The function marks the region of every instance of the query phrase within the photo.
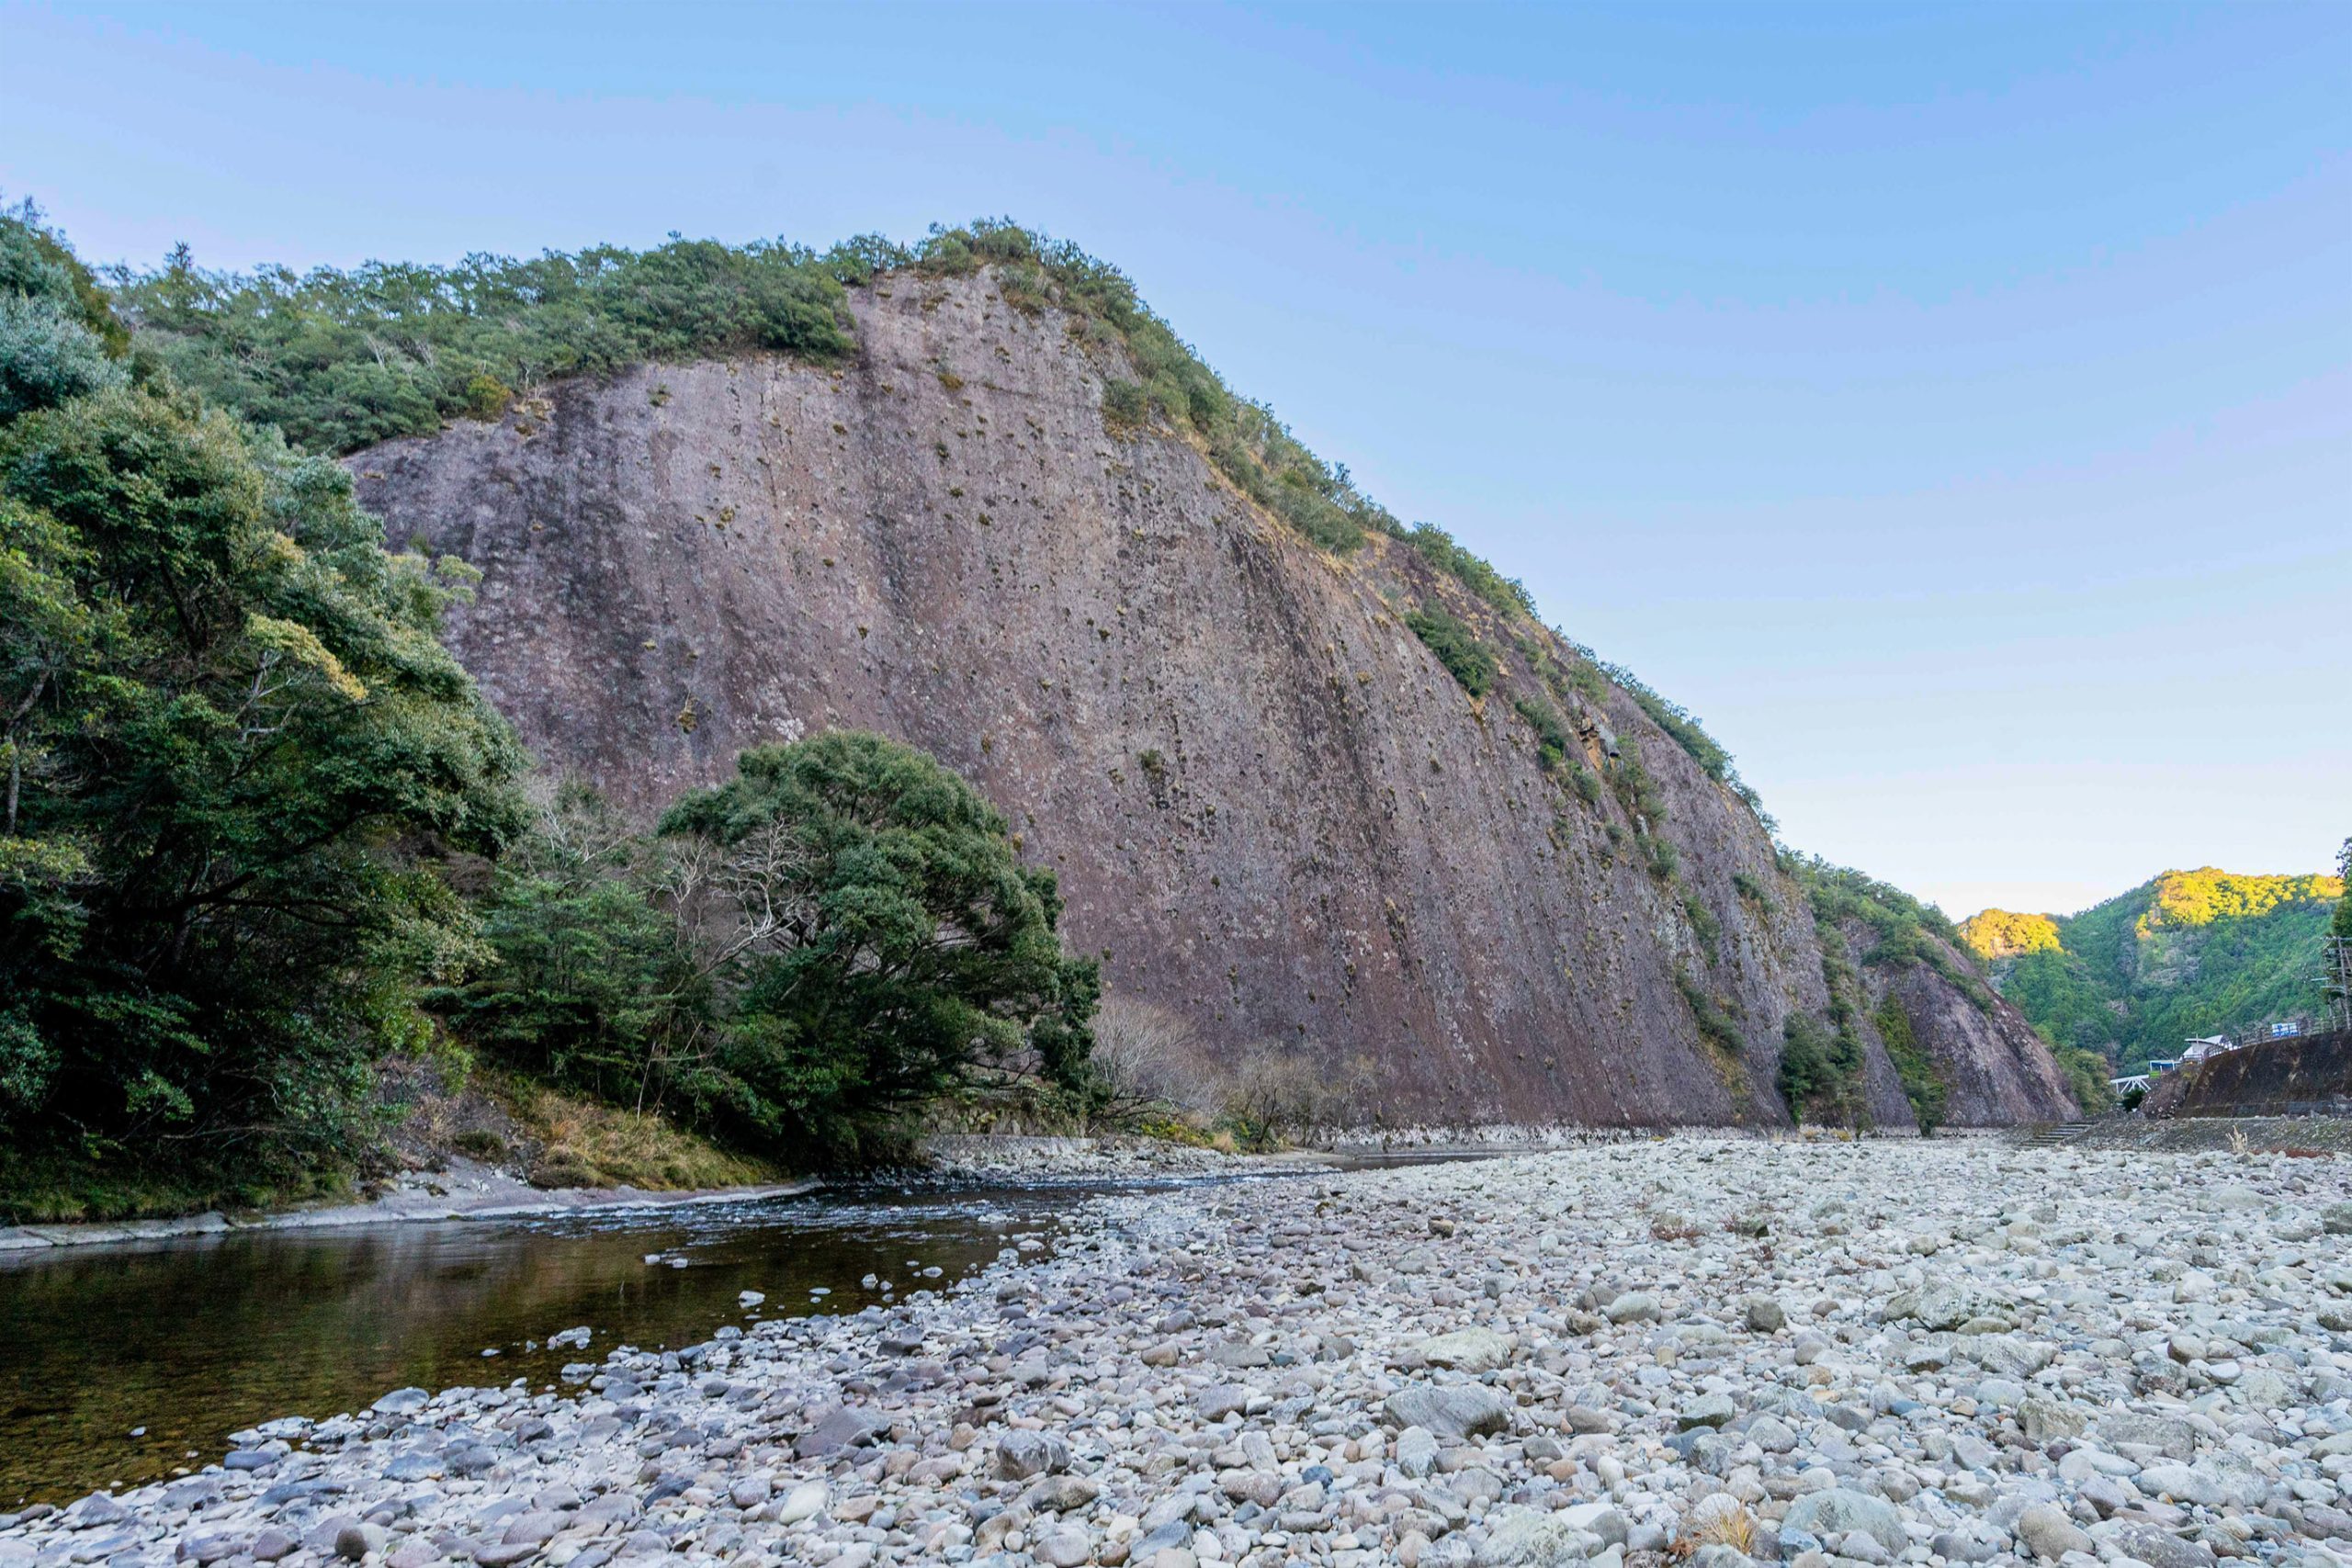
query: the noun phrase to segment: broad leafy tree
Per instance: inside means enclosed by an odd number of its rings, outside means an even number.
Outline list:
[[[1056,929],[1062,906],[1051,871],[1021,864],[1002,817],[971,785],[927,753],[867,732],[840,731],[743,753],[735,779],[681,799],[652,834],[637,833],[590,792],[572,784],[550,793],[533,829],[496,865],[479,908],[492,961],[434,1000],[465,1041],[532,1073],[634,1109],[656,1110],[797,1165],[842,1157],[888,1135],[904,1114],[990,1067],[1086,1094],[1096,965],[1064,954]]]
[[[1019,862],[1003,818],[970,784],[926,753],[865,732],[835,731],[789,745],[758,747],[742,754],[735,779],[680,801],[661,826],[685,856],[712,869],[680,885],[681,910],[725,956],[729,998],[719,1063],[743,1091],[739,1105],[767,1136],[842,1145],[869,1122],[940,1094],[977,1066],[1033,1064],[1046,1078],[1075,1085],[1083,1075],[1099,983],[1095,964],[1064,954],[1056,931],[1062,906],[1053,872]]]
[[[706,1121],[729,1091],[714,1061],[712,960],[676,913],[675,884],[683,861],[666,842],[652,840],[583,784],[543,789],[531,827],[492,867],[475,907],[493,961],[475,967],[461,985],[438,988],[428,999],[467,1043],[533,1075],[634,1110],[663,1112],[684,1120]]]

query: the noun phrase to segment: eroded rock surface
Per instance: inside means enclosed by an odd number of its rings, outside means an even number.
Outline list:
[[[464,558],[484,572],[479,602],[451,617],[452,646],[537,753],[643,812],[729,773],[741,748],[834,726],[865,727],[926,747],[1005,808],[1030,856],[1061,874],[1072,943],[1102,955],[1111,989],[1184,1011],[1214,1043],[1288,1043],[1311,1053],[1364,1121],[1649,1124],[1784,1121],[1774,1084],[1785,1016],[1826,1010],[1820,934],[1755,815],[1614,686],[1547,693],[1592,766],[1636,754],[1664,798],[1674,875],[1652,868],[1626,800],[1546,772],[1517,697],[1535,692],[1531,649],[1563,669],[1574,656],[1550,633],[1509,626],[1413,549],[1378,536],[1344,559],[1319,551],[1232,490],[1196,448],[1169,431],[1111,431],[1101,412],[1106,373],[1057,312],[1011,309],[987,278],[893,279],[853,295],[860,352],[838,369],[766,359],[640,367],[605,382],[569,382],[503,419],[361,452],[349,464],[394,538]],[[1955,1122],[2057,1118],[2072,1109],[2049,1055],[2013,1011],[1978,1012],[1929,970],[1903,994],[1924,1048],[1950,1071]],[[1493,694],[1472,699],[1400,619],[1414,603],[1442,603],[1480,629],[1505,666]],[[1881,1126],[1909,1124],[1901,1085],[1866,1017],[1867,1102]],[[1687,987],[1713,998],[1743,1043],[1712,1045],[1699,1032]]]

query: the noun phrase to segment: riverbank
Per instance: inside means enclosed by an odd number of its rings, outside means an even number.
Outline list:
[[[932,1136],[922,1145],[923,1163],[906,1174],[915,1180],[1001,1181],[1058,1180],[1106,1181],[1236,1175],[1332,1164],[1336,1156],[1321,1149],[1297,1149],[1267,1154],[1238,1154],[1170,1140],[1125,1134],[1076,1137],[978,1134]]]
[[[1752,1556],[1815,1567],[2045,1560],[2204,1568],[2223,1555],[2329,1568],[2352,1560],[2343,1479],[2352,1447],[2351,1168],[2343,1161],[2024,1149],[1981,1141],[1776,1144],[1680,1137],[1493,1161],[1351,1172],[1099,1199],[1070,1218],[1050,1259],[1007,1258],[957,1289],[844,1317],[751,1323],[671,1356],[621,1350],[567,1368],[562,1386],[397,1391],[356,1415],[251,1430],[222,1468],[0,1526],[0,1564],[280,1562],[583,1568],[641,1553],[864,1568],[881,1562],[1416,1565],[1566,1563],[1645,1568],[1693,1551],[1715,1568]]]
[[[668,1191],[643,1190],[632,1187],[540,1189],[507,1170],[471,1160],[453,1157],[443,1170],[404,1172],[386,1183],[379,1195],[367,1201],[246,1214],[218,1211],[164,1219],[0,1226],[0,1252],[133,1242],[241,1231],[353,1227],[424,1221],[510,1219],[605,1209],[676,1207],[787,1196],[817,1190],[824,1183],[815,1177],[760,1185]]]
[[[249,1231],[365,1226],[430,1221],[514,1219],[617,1209],[660,1209],[784,1197],[815,1191],[842,1177],[809,1176],[772,1182],[672,1190],[645,1190],[628,1185],[547,1188],[533,1184],[519,1168],[487,1163],[442,1151],[438,1168],[405,1170],[388,1179],[370,1199],[246,1214],[218,1211],[161,1219],[0,1226],[0,1253]],[[1235,1155],[1170,1141],[1131,1136],[1073,1137],[960,1135],[926,1140],[921,1165],[881,1174],[899,1182],[991,1183],[1055,1180],[1094,1182],[1244,1174],[1329,1163],[1335,1156],[1312,1149],[1265,1155]],[[870,1179],[873,1173],[852,1173],[852,1179]]]
[[[550,1187],[530,1159],[486,1162],[454,1152],[446,1135],[432,1144],[430,1164],[420,1158],[381,1184],[368,1199],[252,1212],[219,1210],[161,1218],[0,1225],[0,1254],[60,1247],[116,1244],[261,1229],[362,1226],[420,1221],[526,1218],[615,1208],[659,1208],[797,1195],[842,1180],[886,1179],[917,1185],[1045,1181],[1102,1182],[1242,1175],[1321,1167],[1341,1169],[1408,1162],[1484,1158],[1650,1142],[1672,1135],[1763,1140],[1768,1134],[1707,1130],[1675,1135],[1661,1130],[1492,1125],[1332,1131],[1317,1145],[1254,1155],[1126,1133],[1093,1135],[939,1134],[924,1139],[911,1166],[721,1186],[646,1189],[626,1183]],[[1804,1136],[1845,1137],[1843,1133],[1812,1129]]]

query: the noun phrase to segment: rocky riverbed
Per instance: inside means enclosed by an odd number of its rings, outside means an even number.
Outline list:
[[[1014,1251],[960,1288],[847,1317],[749,1323],[682,1353],[581,1352],[561,1385],[395,1391],[358,1414],[247,1431],[224,1463],[166,1483],[0,1519],[0,1568],[78,1562],[594,1568],[617,1558],[865,1567],[888,1562],[1194,1565],[1664,1565],[2065,1562],[2203,1568],[2226,1556],[2321,1566],[2352,1562],[2352,1168],[2336,1159],[2021,1149],[1987,1141],[1776,1144],[1676,1138],[1467,1164],[1352,1172],[1091,1200],[1048,1259]]]

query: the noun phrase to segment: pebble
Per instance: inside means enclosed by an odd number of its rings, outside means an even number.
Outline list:
[[[1988,1138],[1782,1142],[1679,1135],[1464,1162],[1110,1194],[1083,1201],[1051,1252],[1014,1245],[979,1275],[837,1316],[746,1323],[684,1352],[616,1348],[549,1393],[527,1385],[391,1392],[362,1412],[241,1432],[227,1461],[184,1478],[0,1518],[0,1568],[168,1568],[175,1562],[378,1568],[632,1568],[635,1563],[996,1568],[1724,1568],[2065,1564],[2067,1568],[2217,1568],[2222,1557],[2295,1568],[2352,1565],[2352,1183],[2341,1160],[2018,1146]],[[585,1351],[585,1325],[548,1340]]]

